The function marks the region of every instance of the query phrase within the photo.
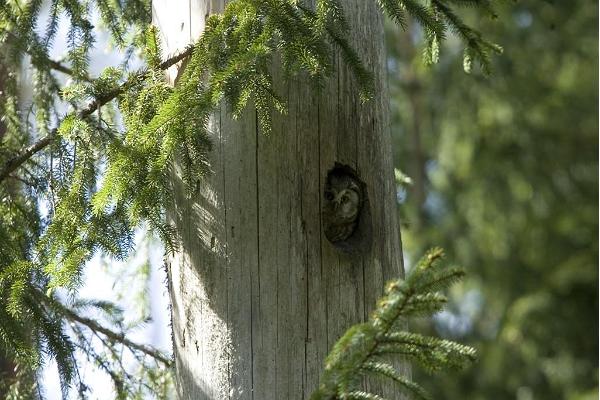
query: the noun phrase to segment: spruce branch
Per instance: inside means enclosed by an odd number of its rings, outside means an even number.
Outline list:
[[[62,63],[58,61],[52,59],[48,57],[44,52],[38,51],[33,51],[29,47],[26,51],[28,55],[32,57],[32,60],[42,61],[48,65],[52,69],[58,71],[62,73],[70,76],[74,76],[75,74],[73,70]],[[12,37],[12,39],[16,41],[21,39],[15,33],[10,30],[4,28],[0,28],[0,32],[8,35]],[[86,75],[82,77],[86,81],[91,81],[92,79]]]
[[[385,400],[380,395],[361,391],[361,378],[367,375],[394,380],[403,390],[420,399],[429,399],[428,395],[420,385],[405,377],[388,362],[386,357],[402,355],[419,364],[428,371],[438,371],[443,369],[460,368],[470,361],[475,360],[475,349],[449,341],[403,331],[406,318],[413,315],[428,315],[440,310],[446,299],[442,295],[430,290],[441,290],[462,277],[465,273],[460,269],[443,267],[438,261],[442,256],[442,250],[434,249],[427,253],[404,280],[393,281],[388,284],[383,298],[379,300],[377,307],[368,322],[351,327],[336,343],[325,361],[325,370],[318,389],[311,395],[311,400],[370,399]]]
[[[48,59],[48,63],[50,67],[51,68],[62,73],[66,75],[72,76],[76,75],[72,69],[57,61],[56,60]],[[90,76],[85,75],[84,77],[83,75],[83,80],[88,82],[92,82],[92,78],[88,77]]]
[[[4,181],[9,175],[36,154],[51,144],[56,139],[59,127],[55,127],[52,131],[24,149],[18,154],[6,161],[0,170],[0,182]],[[127,88],[135,84],[144,80],[148,74],[147,70],[143,70],[136,73],[117,88],[100,95],[83,109],[75,113],[71,113],[63,118],[63,120],[71,115],[75,115],[78,119],[85,119],[106,104],[125,92]],[[194,47],[190,46],[183,51],[171,57],[159,64],[159,68],[164,71],[189,56],[193,51]],[[64,69],[69,69],[62,66],[60,67]]]
[[[139,351],[162,363],[167,368],[172,367],[172,361],[166,357],[158,350],[150,346],[134,342],[128,339],[124,333],[114,331],[103,326],[94,320],[80,315],[73,310],[64,305],[59,301],[45,295],[36,290],[36,295],[44,304],[60,313],[69,320],[83,325],[87,327],[95,333],[100,332],[112,341],[118,342],[131,349]]]

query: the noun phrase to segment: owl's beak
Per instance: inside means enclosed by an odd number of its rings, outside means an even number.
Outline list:
[[[341,203],[341,195],[338,194],[338,196],[334,198],[332,202],[333,202],[335,208],[337,208]]]

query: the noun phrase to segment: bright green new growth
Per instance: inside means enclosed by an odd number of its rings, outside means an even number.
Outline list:
[[[210,170],[207,156],[210,149],[210,114],[224,103],[236,118],[250,104],[255,106],[261,131],[270,133],[272,111],[285,112],[285,104],[273,89],[270,66],[280,61],[286,74],[305,74],[318,86],[334,72],[334,56],[340,56],[353,72],[363,101],[373,96],[371,74],[348,40],[350,29],[340,0],[318,0],[313,8],[296,0],[236,0],[229,2],[223,14],[210,16],[201,39],[178,56],[162,61],[156,30],[149,26],[149,4],[143,0],[111,1],[52,0],[43,36],[39,34],[41,1],[0,0],[0,71],[7,77],[0,100],[2,127],[0,154],[0,256],[0,344],[9,356],[35,369],[45,352],[58,361],[65,390],[77,380],[76,348],[88,354],[91,348],[76,331],[69,332],[64,321],[70,319],[67,312],[86,312],[75,304],[62,308],[54,290],[67,287],[73,294],[80,285],[85,263],[98,253],[120,259],[126,258],[134,246],[133,231],[145,222],[161,239],[169,252],[177,247],[177,233],[165,222],[164,207],[170,200],[169,183],[174,160],[179,161],[187,187],[192,193]],[[427,39],[426,62],[437,62],[440,43],[448,29],[458,33],[465,44],[466,60],[479,61],[484,71],[489,69],[489,52],[497,49],[455,15],[452,6],[473,5],[487,9],[488,1],[456,1],[378,0],[383,12],[400,23],[413,16],[421,25]],[[125,51],[126,59],[122,66],[107,68],[98,78],[90,75],[88,58],[95,39],[91,14],[95,7],[117,46]],[[23,113],[16,81],[23,57],[28,55],[33,71],[33,102],[28,113]],[[67,59],[58,62],[49,57],[61,14],[69,19]],[[116,375],[111,357],[99,354],[92,358],[111,375],[120,396],[130,396],[132,381],[123,371]],[[175,88],[167,86],[162,71],[185,58],[187,63]],[[136,49],[141,49],[148,68],[133,72],[127,69],[127,60]],[[74,83],[62,88],[55,72],[69,75]],[[57,106],[68,106],[69,112],[60,116]]]
[[[463,269],[444,266],[440,261],[443,255],[442,249],[433,249],[428,252],[410,272],[405,280],[392,281],[387,286],[384,297],[380,299],[376,308],[368,322],[352,327],[336,343],[325,361],[325,369],[318,390],[311,396],[311,400],[334,400],[338,399],[385,400],[378,395],[361,391],[364,376],[374,376],[395,381],[401,389],[419,399],[430,399],[424,389],[400,373],[390,362],[390,357],[403,357],[418,364],[431,373],[446,369],[459,369],[475,359],[475,352],[473,348],[449,341],[405,331],[407,318],[431,315],[441,310],[446,302],[446,298],[439,292],[460,279],[464,274]]]

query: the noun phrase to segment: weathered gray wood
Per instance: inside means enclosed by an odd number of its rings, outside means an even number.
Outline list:
[[[352,28],[353,40],[365,62],[375,73],[377,98],[365,104],[359,102],[353,77],[342,62],[338,60],[338,71],[319,95],[301,77],[285,82],[274,65],[276,90],[288,101],[288,115],[274,115],[274,131],[267,137],[258,130],[255,111],[249,108],[240,120],[232,121],[225,107],[215,114],[211,124],[214,146],[211,160],[213,172],[196,195],[187,198],[177,167],[173,175],[174,202],[168,211],[168,217],[176,226],[181,237],[181,251],[168,259],[177,388],[180,399],[241,399],[274,400],[306,398],[317,385],[324,358],[333,344],[348,327],[365,319],[383,290],[384,282],[402,274],[402,258],[396,211],[388,111],[382,20],[375,1],[349,0],[344,3]],[[347,255],[332,246],[324,236],[321,223],[321,204],[325,179],[336,161],[354,167],[367,186],[372,229],[372,243],[367,253]],[[165,54],[173,54],[202,32],[205,16],[223,9],[223,0],[156,0],[153,6],[153,20],[166,38]],[[168,76],[173,83],[178,72],[176,67]],[[376,389],[391,393],[396,391],[389,387]]]

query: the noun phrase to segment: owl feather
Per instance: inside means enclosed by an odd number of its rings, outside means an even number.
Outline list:
[[[341,173],[329,174],[325,189],[324,198],[323,217],[325,234],[329,241],[333,243],[343,241],[349,238],[354,232],[356,228],[363,199],[361,184],[353,177],[347,174]]]

